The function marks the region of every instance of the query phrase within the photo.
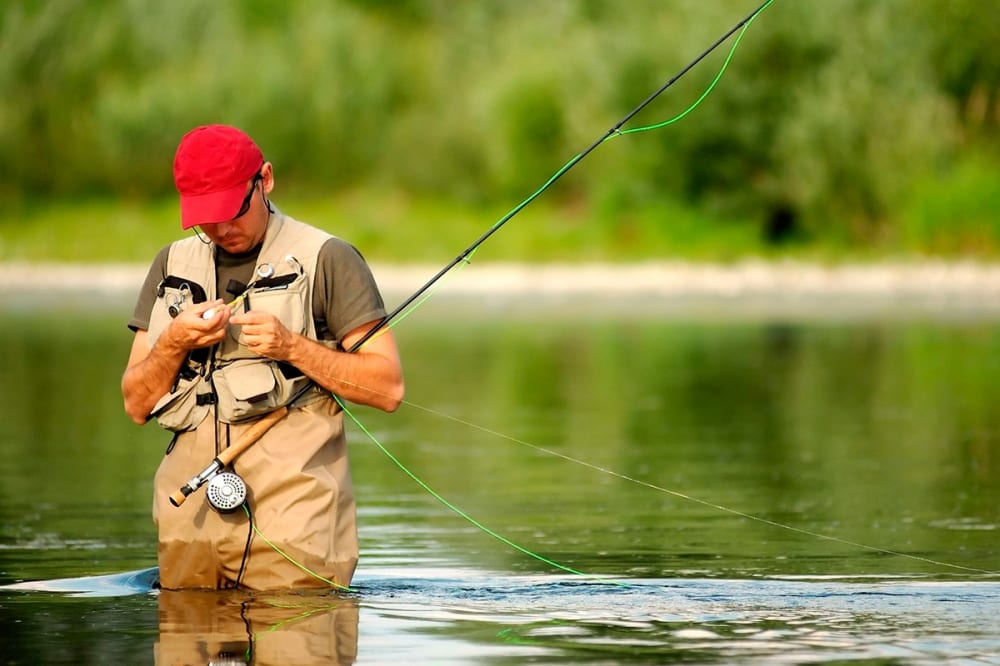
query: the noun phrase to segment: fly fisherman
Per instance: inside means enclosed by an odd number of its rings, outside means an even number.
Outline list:
[[[398,407],[405,391],[400,360],[392,333],[384,327],[352,353],[352,347],[385,317],[384,303],[369,268],[357,250],[347,242],[282,214],[268,199],[274,185],[273,168],[250,137],[232,126],[211,125],[195,128],[182,138],[174,159],[174,181],[179,193],[182,229],[196,229],[195,235],[168,245],[155,258],[140,291],[129,327],[136,333],[122,381],[125,411],[139,425],[153,418],[174,434],[155,476],[153,518],[159,533],[158,555],[161,587],[280,589],[350,584],[358,559],[356,512],[340,408],[333,396],[390,412]],[[232,468],[245,482],[248,494],[247,509],[221,514],[201,500],[172,505],[168,497],[241,436],[257,419],[287,405],[289,412],[236,459]]]

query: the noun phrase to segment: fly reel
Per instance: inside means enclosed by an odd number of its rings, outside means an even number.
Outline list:
[[[239,509],[247,499],[247,487],[242,478],[232,471],[217,473],[208,482],[206,489],[206,497],[210,505],[220,513],[230,513]]]

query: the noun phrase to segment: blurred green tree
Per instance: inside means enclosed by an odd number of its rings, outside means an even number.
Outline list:
[[[485,203],[525,196],[751,10],[744,2],[563,0],[456,3],[443,0],[243,2],[103,0],[50,3],[8,0],[0,12],[0,151],[0,201],[89,196],[157,197],[171,192],[169,166],[178,137],[198,123],[225,122],[242,126],[259,140],[287,186],[328,190],[366,185]],[[843,0],[837,3],[776,1],[752,24],[721,83],[695,113],[669,129],[612,142],[550,195],[578,204],[599,203],[626,216],[629,210],[666,200],[699,207],[720,218],[756,219],[768,240],[827,237],[874,243],[899,233],[894,216],[914,197],[919,184],[971,164],[991,175],[1000,171],[995,145],[1000,128],[999,5],[971,0]],[[636,124],[669,118],[699,97],[724,62],[721,48],[636,119]]]

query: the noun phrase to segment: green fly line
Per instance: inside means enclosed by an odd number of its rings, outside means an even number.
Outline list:
[[[756,17],[774,2],[768,0],[739,25],[736,38],[716,75],[702,94],[682,112],[662,122],[628,129],[621,129],[627,121],[738,29],[733,29],[644,102],[589,149],[576,155],[560,168],[536,190],[491,226],[483,236],[399,308],[392,313],[353,346],[351,352],[362,346],[382,328],[393,328],[420,307],[436,292],[427,290],[455,266],[469,264],[479,245],[513,217],[552,186],[555,182],[593,150],[612,138],[659,129],[675,124],[696,109],[714,89],[726,71],[742,38]],[[344,412],[380,450],[387,457],[404,473],[439,502],[478,529],[511,548],[552,567],[577,576],[593,576],[538,554],[487,527],[444,497],[408,468],[395,456],[368,430],[339,397],[333,394]],[[850,544],[849,542],[783,525],[701,500],[670,490],[494,432],[493,434],[528,446],[535,449],[628,481],[730,513],[810,535]],[[342,591],[354,591],[348,587],[315,573],[283,552],[263,535],[251,519],[253,531],[279,554],[308,574]],[[404,400],[405,404],[448,418],[452,417],[419,406]],[[460,420],[453,419],[486,432],[491,431]],[[871,549],[886,553],[892,552],[881,549]],[[609,581],[624,587],[624,583]],[[860,544],[851,545],[868,548]]]
[[[376,438],[347,407],[341,399],[334,395],[344,412],[364,433],[399,469],[444,506],[480,530],[511,548],[557,569],[579,576],[589,576],[583,572],[547,558],[520,545],[487,527],[441,495],[409,469]],[[717,74],[703,93],[685,110],[673,117],[659,123],[623,130],[620,124],[600,140],[597,145],[619,136],[658,129],[674,124],[689,114],[703,102],[716,86],[727,69],[743,36],[756,17],[774,1],[768,0],[744,21]],[[557,180],[584,157],[587,153],[579,153],[567,162],[536,190],[496,222],[480,240],[484,240],[549,188]],[[438,289],[424,293],[418,292],[419,299],[414,300],[392,316],[395,320],[385,323],[386,327],[394,327],[424,304]],[[460,255],[459,259],[436,277],[442,277],[452,266],[469,264],[479,246],[475,244],[470,250]],[[300,564],[288,559],[311,575],[347,590],[306,569]],[[372,336],[365,336],[353,349],[359,348]],[[688,69],[685,69],[670,82],[677,80]],[[661,88],[649,101],[666,88]],[[427,286],[434,285],[435,279]]]
[[[511,219],[544,192],[573,167],[602,144],[617,136],[659,129],[676,123],[698,107],[715,87],[727,69],[744,34],[753,22],[775,0],[767,0],[751,14],[741,21],[640,104],[588,148],[574,156],[535,191],[496,222],[471,245],[463,251],[443,268],[423,286],[415,292],[371,329],[352,347],[352,351],[359,348],[383,328],[393,326],[426,302],[430,296],[426,291],[459,264],[467,265],[480,246]],[[625,130],[621,128],[668,88],[735,33],[738,33],[718,73],[703,93],[683,112],[663,122]]]
[[[335,588],[339,591],[348,592],[355,591],[349,587],[327,578],[313,571],[296,560],[286,553],[276,544],[271,541],[260,530],[254,521],[248,508],[245,503],[242,508],[246,514],[253,532],[278,554],[295,566],[310,576]]]
[[[403,400],[405,404],[482,431],[523,445],[538,451],[644,487],[732,515],[815,538],[881,554],[900,557],[933,565],[975,573],[994,575],[1000,573],[956,564],[873,546],[780,523],[766,518],[750,514],[629,476],[468,422]],[[439,494],[400,461],[338,400],[345,412],[375,445],[410,478],[445,506],[479,529],[510,547],[551,566],[576,575],[590,575],[553,561],[511,541],[480,523]],[[772,4],[774,0],[770,0],[763,5],[743,24],[716,75],[702,94],[685,110],[662,122],[626,129],[616,128],[601,140],[600,144],[617,137],[660,129],[677,123],[697,108],[715,88],[726,71],[746,31],[761,12]],[[495,230],[537,198],[583,157],[583,153],[576,155],[558,170],[541,186],[494,224],[490,231]],[[428,293],[405,309],[396,323],[410,315],[433,294]],[[478,246],[462,257],[462,265],[468,265]]]
[[[380,450],[384,454],[402,471],[439,502],[452,511],[480,530],[511,548],[539,561],[568,573],[580,576],[591,576],[583,572],[540,555],[520,545],[491,529],[464,511],[437,492],[422,479],[409,469],[376,438],[347,407],[339,397],[334,396],[344,412]],[[615,584],[624,586],[626,584],[610,581]]]
[[[702,94],[686,109],[673,117],[658,123],[627,129],[616,128],[607,134],[600,142],[602,144],[616,137],[659,129],[672,125],[685,117],[700,105],[716,86],[727,69],[745,33],[757,16],[775,0],[768,0],[744,23],[717,74]],[[547,190],[552,184],[583,158],[584,153],[578,153],[558,170],[540,187],[496,222],[490,229],[488,233],[496,230]],[[386,325],[391,329],[411,314],[433,296],[442,285],[429,291],[407,307],[391,322]],[[460,267],[470,264],[474,255],[478,250],[477,246],[469,252],[461,257]]]
[[[803,535],[886,555],[896,556],[933,565],[988,575],[997,575],[998,573],[877,547],[784,524],[762,517],[750,514],[629,476],[616,471],[491,430],[449,415],[404,400],[403,404],[522,445],[545,454],[557,457],[607,475],[722,512]],[[340,398],[334,395],[343,411],[382,453],[419,486],[447,508],[481,531],[511,548],[552,567],[574,575],[583,576],[622,586],[627,584],[583,572],[538,554],[491,529],[445,498],[405,465],[369,431]],[[607,133],[595,146],[599,146],[613,138],[665,128],[683,119],[698,107],[715,88],[730,65],[735,52],[748,28],[761,12],[772,4],[774,0],[768,0],[744,21],[718,72],[702,94],[683,111],[665,121],[623,130],[621,124]],[[480,240],[484,240],[543,193],[587,154],[589,150],[574,156],[537,189],[496,222]],[[426,302],[438,290],[426,291],[438,278],[434,278],[410,303],[392,315],[393,321],[385,321],[385,327],[394,327]],[[310,571],[283,553],[260,533],[254,525],[255,532],[287,559],[307,573],[341,590],[353,591],[349,588]],[[478,248],[476,243],[436,277],[443,277],[452,267],[468,265]]]
[[[560,168],[536,190],[492,225],[482,237],[399,308],[392,313],[353,346],[351,352],[359,349],[382,328],[392,328],[404,320],[427,301],[441,286],[429,292],[431,287],[455,267],[468,265],[481,243],[553,185],[562,176],[596,147],[615,137],[663,128],[678,122],[700,105],[716,86],[727,69],[743,36],[753,21],[762,11],[772,4],[773,0],[768,0],[749,17],[745,19],[717,74],[703,93],[686,109],[670,119],[654,124],[623,130],[622,125],[737,30],[732,30],[637,108],[589,149],[576,155]],[[513,549],[557,569],[580,576],[590,575],[540,555],[496,532],[480,522],[438,493],[400,461],[368,430],[339,397],[333,394],[343,411],[386,456],[405,474],[438,501],[478,529]],[[250,516],[252,530],[273,549],[290,562],[311,576],[342,591],[353,590],[312,571],[286,554],[262,534]],[[405,401],[409,405],[431,411]]]
[[[404,401],[409,406],[419,409],[435,416],[447,419],[492,436],[516,443],[534,450],[640,486],[732,515],[807,536],[880,554],[900,557],[924,563],[975,573],[990,575],[1000,575],[998,572],[965,566],[869,545],[796,527],[744,512],[655,484],[532,443],[446,414]],[[390,455],[391,459],[399,466],[399,461]],[[403,469],[405,473],[413,477],[411,471]],[[371,437],[366,429],[365,434]],[[384,450],[381,444],[375,443]]]

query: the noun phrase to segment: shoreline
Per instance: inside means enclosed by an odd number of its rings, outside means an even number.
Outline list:
[[[776,321],[820,322],[930,320],[949,322],[1000,320],[1000,264],[929,261],[925,262],[825,265],[794,261],[769,262],[751,260],[729,264],[670,262],[627,264],[482,264],[458,265],[415,299],[413,295],[441,270],[441,266],[371,264],[389,313],[405,302],[437,313],[436,320],[452,317],[516,317],[637,318],[652,317],[719,322]],[[0,263],[0,311],[44,308],[129,311],[148,267],[136,264],[48,264]]]
[[[826,265],[808,262],[747,260],[730,264],[697,263],[680,261],[626,264],[537,264],[483,263],[457,266],[437,282],[435,288],[458,294],[530,294],[539,295],[636,294],[674,296],[738,296],[745,295],[787,297],[832,296],[946,296],[986,298],[1000,296],[1000,264],[940,261]],[[9,262],[0,264],[0,291],[131,291],[137,289],[145,276],[146,265],[125,263],[101,264],[76,264]],[[372,270],[382,290],[388,293],[413,293],[434,276],[442,267],[427,265],[394,265],[372,262]]]

